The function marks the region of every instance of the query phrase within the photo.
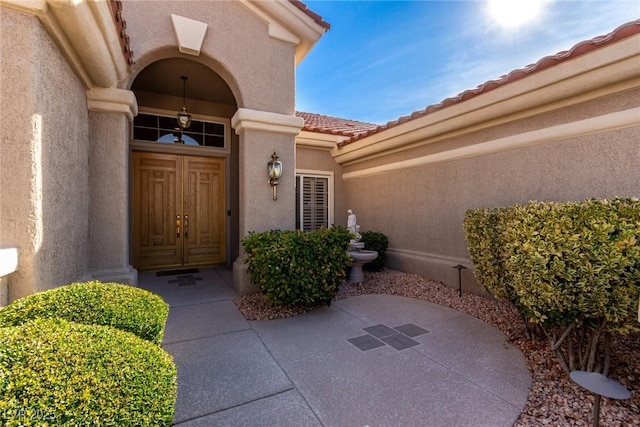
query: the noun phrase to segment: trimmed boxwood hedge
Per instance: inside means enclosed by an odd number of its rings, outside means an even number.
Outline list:
[[[81,283],[75,283],[30,295],[14,302],[0,310],[0,327],[15,326],[36,318],[58,318],[80,323],[112,326],[131,333],[159,345],[162,340],[169,307],[162,298],[146,290],[123,284],[93,281]]]
[[[310,307],[323,304],[329,305],[346,276],[347,268],[351,263],[351,258],[346,252],[351,234],[345,227],[335,226],[334,228],[307,232],[274,230],[258,233],[251,233],[241,241],[246,255],[245,262],[249,265],[248,272],[251,280],[260,287],[261,291],[272,304],[284,306],[298,305]]]
[[[0,425],[8,426],[170,426],[173,418],[176,393],[176,369],[171,356],[155,344],[113,327],[81,324],[58,319],[36,319],[14,327],[0,328]]]

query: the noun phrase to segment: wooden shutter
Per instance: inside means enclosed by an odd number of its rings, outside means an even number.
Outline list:
[[[296,182],[297,191],[296,192],[296,227],[304,231],[311,231],[323,228],[328,228],[329,212],[329,181],[327,177],[311,176],[302,175],[297,177]],[[303,212],[300,216],[300,208]]]

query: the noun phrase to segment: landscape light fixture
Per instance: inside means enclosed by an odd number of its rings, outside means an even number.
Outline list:
[[[452,267],[458,270],[458,290],[459,296],[461,299],[462,295],[462,286],[461,275],[461,271],[467,269],[466,267],[460,264],[457,265]]]
[[[273,200],[277,200],[277,190],[278,180],[282,175],[282,162],[278,160],[278,157],[275,152],[271,155],[272,160],[268,163],[268,167],[269,183],[273,189]]]
[[[183,106],[181,111],[177,113],[177,121],[180,128],[180,142],[184,143],[182,136],[183,131],[190,126],[192,119],[191,115],[187,112],[185,99],[186,93],[186,82],[188,78],[187,76],[181,76],[183,83],[183,89],[182,93],[183,97]]]
[[[611,399],[627,400],[631,398],[631,392],[619,383],[598,372],[580,371],[577,370],[570,372],[570,378],[576,383],[594,394],[593,413],[593,426],[596,427],[600,426],[599,419],[601,395]]]

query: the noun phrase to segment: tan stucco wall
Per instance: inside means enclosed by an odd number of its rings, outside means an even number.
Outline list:
[[[13,300],[34,292],[61,285],[81,278],[87,272],[88,198],[88,129],[86,96],[83,88],[37,18],[5,8],[0,8],[1,18],[0,32],[2,64],[0,75],[2,117],[0,159],[0,176],[2,184],[0,192],[0,246],[17,246],[19,250],[19,270],[10,277],[9,299]]]
[[[136,54],[136,63],[132,68],[131,81],[124,83],[130,85],[136,74],[153,62],[163,58],[177,56],[203,63],[221,76],[229,85],[240,107],[293,115],[295,94],[294,81],[295,46],[267,36],[267,25],[238,2],[232,1],[154,1],[151,8],[149,2],[131,1],[124,4],[123,14],[127,22],[127,31],[130,36],[132,49]],[[171,13],[209,24],[207,30],[201,52],[198,57],[177,53],[177,44],[171,20]]]
[[[390,239],[389,267],[419,273],[457,287],[457,271],[450,267],[461,263],[471,267],[462,225],[466,209],[489,206],[503,206],[535,200],[581,200],[594,197],[638,197],[640,193],[640,149],[640,125],[466,159],[427,164],[365,177],[357,177],[344,180],[345,195],[358,215],[358,221],[364,229],[373,229],[384,232]],[[639,90],[632,90],[530,118],[382,157],[345,167],[345,173],[400,160],[448,150],[526,131],[579,120],[640,105]],[[473,281],[470,272],[464,272],[463,281],[469,284]]]
[[[130,131],[130,123],[124,115],[115,113],[89,112],[91,137],[90,152],[90,172],[89,177],[91,185],[90,218],[90,240],[91,250],[89,258],[90,270],[94,273],[128,268],[129,263],[129,243],[127,237],[129,233],[129,160],[128,139]]]
[[[295,229],[295,166],[294,140],[293,136],[286,137],[275,133],[256,131],[245,131],[241,136],[239,151],[239,168],[245,172],[240,174],[239,208],[242,213],[239,222],[239,229],[241,238],[253,231],[259,232],[274,229]],[[272,188],[269,183],[268,170],[268,163],[274,150],[283,164],[283,172],[277,187],[277,200],[273,200]]]
[[[333,195],[334,211],[334,224],[346,227],[347,212],[349,200],[345,200],[345,195],[343,187],[342,172],[342,166],[336,163],[328,150],[303,147],[297,147],[296,152],[296,168],[299,170],[323,172],[333,172],[334,182],[334,191]]]

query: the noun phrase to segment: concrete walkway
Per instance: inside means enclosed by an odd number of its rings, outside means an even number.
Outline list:
[[[236,296],[231,286],[231,270],[220,268],[173,276],[158,276],[154,273],[140,273],[139,285],[160,295],[171,305],[163,346],[173,356],[178,368],[178,393],[174,423],[180,427],[245,426],[492,426],[511,426],[525,406],[532,380],[523,356],[500,331],[468,315],[424,301],[388,295],[368,295],[349,298],[300,316],[272,321],[246,321],[231,300]]]

